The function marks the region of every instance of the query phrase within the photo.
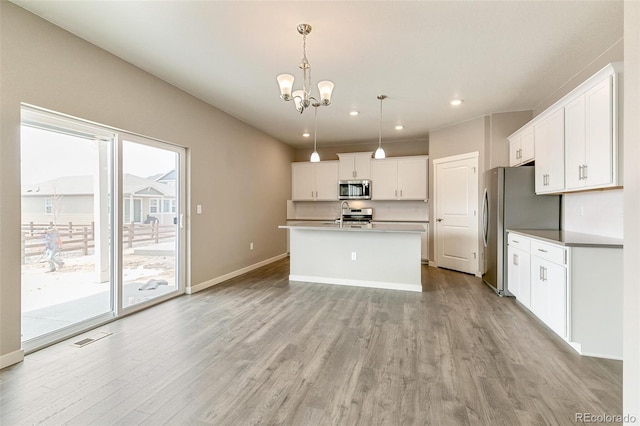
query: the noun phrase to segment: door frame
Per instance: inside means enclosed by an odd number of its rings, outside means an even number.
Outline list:
[[[188,233],[186,208],[187,204],[187,149],[180,146],[148,137],[121,131],[117,135],[115,147],[116,167],[116,194],[123,194],[123,145],[125,141],[144,145],[173,152],[178,154],[178,163],[176,167],[176,174],[178,181],[176,188],[176,217],[178,221],[176,240],[176,277],[177,289],[166,294],[131,306],[124,307],[123,303],[122,286],[122,274],[123,254],[122,250],[124,215],[124,210],[120,204],[121,196],[114,197],[115,204],[114,209],[117,213],[114,217],[116,225],[117,234],[115,239],[119,243],[114,245],[114,273],[118,280],[114,301],[116,318],[144,309],[185,293],[188,286],[187,280],[188,258],[186,251]]]
[[[475,160],[477,169],[475,174],[476,178],[476,200],[475,211],[479,213],[479,195],[480,181],[479,177],[480,173],[479,166],[479,151],[472,152],[434,159],[433,162],[433,209],[434,221],[436,215],[438,202],[437,198],[438,170],[438,165],[445,163],[470,159]],[[476,256],[476,272],[473,274],[478,277],[482,276],[480,259],[482,255],[480,248],[480,234],[479,236],[481,215],[476,213],[476,236],[475,240]],[[430,261],[430,266],[439,267],[438,262],[442,248],[439,243],[438,236],[438,227],[435,222],[433,228],[434,250],[434,256],[433,265]]]

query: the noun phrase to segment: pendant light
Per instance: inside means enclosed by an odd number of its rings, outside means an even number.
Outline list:
[[[388,96],[384,95],[378,95],[377,97],[380,101],[380,113],[379,134],[379,145],[376,151],[375,150],[374,158],[377,159],[383,159],[386,157],[385,152],[381,146],[382,134],[382,101]]]
[[[318,162],[320,161],[320,157],[317,151],[317,108],[321,105],[318,103],[313,103],[312,105],[314,108],[314,149],[312,153],[310,158],[310,162]]]

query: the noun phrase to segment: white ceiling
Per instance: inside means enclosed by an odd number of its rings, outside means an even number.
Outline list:
[[[313,84],[328,78],[335,83],[332,105],[318,109],[318,143],[326,145],[378,140],[379,106],[376,96],[384,93],[383,141],[425,138],[430,130],[490,113],[533,109],[623,36],[623,1],[252,1],[59,1],[13,0],[13,2],[284,142],[296,147],[309,146],[310,140],[302,137],[303,131],[313,131],[313,107],[299,116],[291,102],[281,101],[275,77],[282,72],[296,75],[294,89],[300,85],[301,75],[297,67],[302,56],[302,39],[295,27],[304,21],[314,27],[307,39],[307,56],[311,64]],[[454,109],[448,102],[455,97],[464,98],[463,105]],[[397,123],[406,126],[401,132],[392,129]],[[355,118],[348,113],[354,109],[362,113]]]

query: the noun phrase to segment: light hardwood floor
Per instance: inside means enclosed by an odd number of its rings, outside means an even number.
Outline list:
[[[0,423],[5,426],[17,424],[124,425],[201,425],[283,424],[288,425],[565,425],[574,423],[575,413],[622,414],[622,362],[579,356],[510,298],[500,298],[476,277],[423,265],[423,293],[288,282],[289,259],[283,260],[194,295],[182,296],[89,332],[108,331],[114,334],[79,349],[71,345],[83,335],[28,355],[24,362],[0,371]]]

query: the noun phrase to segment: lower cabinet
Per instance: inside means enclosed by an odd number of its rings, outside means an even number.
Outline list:
[[[509,264],[508,269],[508,291],[520,302],[531,310],[531,282],[530,269],[531,257],[529,252],[513,247],[511,244],[508,249]]]
[[[557,334],[563,338],[567,337],[566,329],[567,309],[567,280],[566,267],[549,261],[537,256],[531,253],[531,311],[535,314]]]
[[[584,355],[616,359],[622,359],[622,248],[615,246],[603,246],[584,244],[577,246],[550,243],[533,237],[510,232],[508,236],[507,289],[512,295],[580,354]]]

